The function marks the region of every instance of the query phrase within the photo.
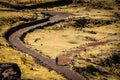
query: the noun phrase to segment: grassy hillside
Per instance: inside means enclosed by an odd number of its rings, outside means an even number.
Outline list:
[[[29,5],[34,4],[44,3],[47,2],[56,1],[54,0],[4,0],[4,2],[8,2],[14,4]]]
[[[65,67],[75,71],[83,75],[90,80],[119,80],[120,78],[120,74],[119,76],[120,70],[120,48],[120,21],[119,16],[120,18],[119,4],[114,1],[116,0],[75,0],[74,4],[67,5],[58,7],[48,8],[47,7],[48,10],[59,11],[63,11],[72,13],[81,17],[70,19],[68,19],[63,22],[61,22],[51,26],[49,26],[43,29],[35,29],[34,31],[27,33],[24,39],[25,45],[26,46],[31,49],[42,53],[42,55],[52,59],[54,59],[60,55],[66,54],[67,52],[68,51],[75,50],[80,46],[84,46],[89,43],[104,41],[109,40],[113,40],[115,39],[117,41],[112,41],[103,45],[96,46],[94,47],[90,47],[85,50],[84,50],[76,55],[76,54],[71,55],[70,58],[73,61],[68,63]],[[17,50],[12,48],[4,38],[4,34],[7,30],[20,24],[26,23],[44,18],[44,16],[40,14],[37,14],[33,11],[47,10],[43,8],[34,9],[34,10],[30,9],[14,11],[8,11],[11,10],[15,10],[6,7],[2,7],[0,3],[0,62],[14,62],[18,64],[19,65],[22,72],[22,78],[29,78],[35,80],[66,80],[62,76],[53,70],[49,70],[46,68],[42,66],[36,64],[31,56],[25,54]],[[49,1],[54,1],[52,0],[4,0],[4,2],[12,3],[13,4],[26,5],[30,5],[48,2]]]
[[[18,51],[18,50],[12,48],[5,39],[4,36],[4,34],[7,30],[20,24],[27,23],[33,21],[33,17],[36,15],[31,11],[23,12],[19,11],[21,12],[9,12],[3,11],[5,12],[0,12],[0,63],[12,62],[17,63],[20,68],[22,72],[22,78],[26,78],[39,80],[48,80],[52,79],[61,80],[65,80],[62,76],[58,74],[54,71],[53,70],[49,70],[46,68],[42,66],[35,64],[34,60],[33,59],[33,58],[28,55]],[[42,18],[42,17],[40,14],[38,19]]]

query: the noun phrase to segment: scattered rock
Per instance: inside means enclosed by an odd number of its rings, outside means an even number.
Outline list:
[[[20,69],[16,63],[0,63],[0,80],[21,80],[21,73]]]

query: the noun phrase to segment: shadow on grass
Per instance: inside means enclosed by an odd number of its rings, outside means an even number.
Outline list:
[[[24,6],[16,5],[6,2],[4,2],[0,1],[0,4],[4,6],[9,8],[13,8],[18,10],[27,9],[32,9],[41,8],[39,7],[44,8],[50,7],[49,8],[61,6],[67,5],[72,3],[72,0],[57,0],[59,1],[50,2],[42,3],[28,6]]]
[[[9,36],[15,32],[23,28],[27,27],[31,27],[31,26],[39,24],[44,22],[49,21],[49,17],[41,20],[38,20],[33,22],[22,24],[19,25],[9,29],[4,35],[4,37],[5,37],[8,42],[9,40]],[[36,29],[43,29],[45,27],[53,25],[62,21],[64,20],[61,20],[53,23],[47,23],[46,25],[35,28],[32,29],[22,35],[20,39],[24,42],[24,40],[23,40],[26,34],[35,30]]]
[[[4,36],[8,41],[9,36],[13,33],[20,29],[30,26],[34,26],[33,25],[42,23],[49,20],[49,18],[44,19],[40,20],[39,20],[32,22],[18,25],[18,26],[11,28],[4,34]]]

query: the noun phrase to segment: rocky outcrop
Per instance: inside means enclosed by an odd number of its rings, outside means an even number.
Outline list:
[[[0,63],[0,80],[21,80],[21,73],[20,69],[16,63]]]
[[[71,60],[68,56],[64,55],[61,55],[56,58],[56,63],[59,65],[64,66],[70,64],[68,63],[72,61]]]

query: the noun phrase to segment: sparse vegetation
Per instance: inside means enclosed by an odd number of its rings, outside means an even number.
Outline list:
[[[91,7],[90,8],[105,9],[109,10],[114,9],[120,9],[118,8],[119,4],[118,6],[119,1],[117,0],[108,0],[110,1],[106,0],[96,0],[98,1],[94,0],[73,0],[75,4],[78,4],[83,6],[87,6],[87,8]]]
[[[64,37],[68,37],[68,35],[61,35]]]
[[[70,41],[67,43],[73,44],[77,44],[77,42],[75,41]]]
[[[4,0],[4,1],[15,4],[24,5],[30,5],[42,3],[53,1],[56,1],[54,0]]]
[[[0,34],[0,63],[13,62],[18,64],[22,72],[22,78],[37,79],[37,80],[40,79],[48,80],[50,79],[65,80],[62,76],[58,75],[55,71],[50,71],[46,68],[45,68],[42,66],[35,64],[34,60],[33,59],[33,58],[28,55],[22,54],[24,53],[19,52],[16,50],[11,48],[11,47],[7,42],[4,37],[4,34],[7,30],[20,24],[27,23],[33,20],[31,19],[34,17],[34,13],[31,11],[24,12],[20,11],[16,12],[9,12],[3,11],[5,12],[0,12],[0,31],[1,29]]]

